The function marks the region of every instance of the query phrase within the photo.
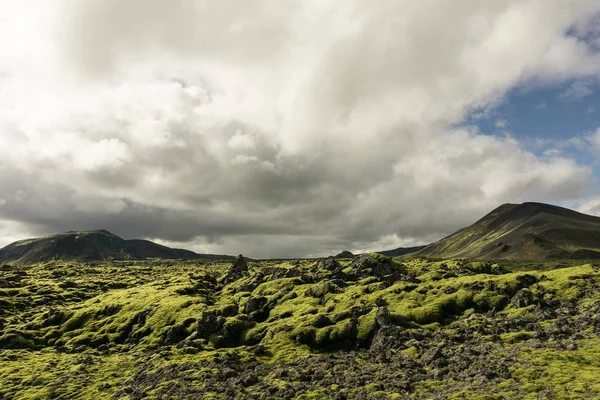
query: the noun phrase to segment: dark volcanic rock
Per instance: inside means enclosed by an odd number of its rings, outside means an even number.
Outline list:
[[[323,258],[318,261],[316,266],[318,270],[325,270],[334,271],[339,269],[340,267],[339,263],[333,258],[329,257],[327,258]]]
[[[258,297],[251,297],[246,304],[245,309],[245,313],[249,315],[254,312],[260,310],[267,304],[268,300],[266,297],[262,296]]]
[[[529,289],[525,288],[518,291],[511,299],[510,303],[512,307],[519,308],[526,307],[535,303],[535,300],[532,292]]]
[[[226,318],[220,317],[216,311],[208,311],[203,313],[202,318],[198,321],[198,325],[197,329],[196,336],[201,338],[208,339],[212,335],[220,331],[223,327]]]
[[[386,259],[386,262],[383,262],[367,254],[364,254],[357,257],[352,261],[351,266],[354,271],[361,276],[371,276],[382,277],[388,275],[390,275],[395,272],[393,265],[391,261]]]
[[[231,266],[226,276],[223,281],[224,284],[228,284],[237,280],[248,273],[248,267],[244,257],[240,254]]]
[[[517,276],[517,280],[519,281],[521,285],[526,286],[530,286],[539,281],[538,280],[535,276],[529,274],[525,274],[523,275]]]
[[[251,297],[248,301],[245,306],[245,313],[250,316],[250,318],[256,321],[261,322],[267,319],[270,311],[267,306],[268,306],[268,299],[262,295],[258,297]]]
[[[377,323],[380,327],[391,325],[393,325],[393,322],[390,314],[387,308],[383,307],[378,310],[376,314],[375,319]]]
[[[441,357],[442,357],[442,354],[439,348],[434,348],[430,349],[425,352],[424,353],[421,358],[421,361],[426,364],[430,364]]]
[[[391,325],[387,325],[380,328],[375,335],[372,341],[370,349],[371,353],[384,353],[390,350],[397,349],[405,348],[405,343],[409,338],[406,332],[403,328]]]

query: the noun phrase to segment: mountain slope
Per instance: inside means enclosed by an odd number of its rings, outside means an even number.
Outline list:
[[[529,202],[521,204],[505,204],[497,208],[470,226],[466,227],[447,237],[427,246],[413,255],[450,258],[531,259],[574,258],[581,259],[600,258],[600,218],[580,213],[566,208],[546,204]]]
[[[388,257],[396,257],[416,252],[424,248],[426,246],[416,246],[412,247],[400,247],[395,249],[382,251],[377,251],[377,253],[381,254]]]
[[[105,230],[77,232],[73,231],[38,238],[18,241],[0,249],[0,263],[10,261],[25,264],[55,260],[101,261],[109,259],[140,259],[153,258],[176,259],[199,259],[203,258],[220,259],[232,258],[228,256],[199,254],[188,250],[170,248],[145,240],[125,240]]]

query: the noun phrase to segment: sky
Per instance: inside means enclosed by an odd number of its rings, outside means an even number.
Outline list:
[[[106,229],[124,238],[143,238],[200,252],[267,257],[299,257],[395,248],[429,243],[468,225],[505,202],[544,201],[600,216],[600,4],[598,0],[433,1],[225,0],[217,1],[149,0],[0,0],[0,247],[18,239],[71,230]]]

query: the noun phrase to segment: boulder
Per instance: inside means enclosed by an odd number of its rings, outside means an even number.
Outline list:
[[[221,315],[220,317],[216,311],[208,311],[204,312],[201,318],[198,322],[198,325],[196,333],[196,337],[207,339],[214,334],[220,331],[223,327],[225,320]]]
[[[384,353],[390,351],[390,350],[401,349],[405,347],[404,343],[410,339],[405,329],[392,325],[387,325],[380,328],[374,336],[370,347],[370,351],[376,353]]]
[[[376,314],[375,319],[379,327],[381,327],[393,325],[393,322],[390,314],[387,308],[385,307],[381,307],[383,308],[379,308]]]
[[[245,306],[244,312],[252,319],[256,321],[261,322],[267,319],[271,310],[268,307],[268,300],[266,297],[262,296],[255,297],[251,296]]]
[[[340,267],[339,263],[334,258],[330,257],[326,258],[323,258],[318,261],[316,265],[317,269],[319,270],[323,270],[334,271],[339,269]]]
[[[231,266],[226,276],[223,281],[224,285],[235,281],[239,279],[248,273],[248,267],[244,257],[240,254]]]
[[[352,270],[358,275],[362,277],[370,276],[381,277],[392,275],[399,275],[399,272],[390,258],[379,256],[376,258],[368,254],[363,254],[353,259],[351,266]]]
[[[222,333],[223,341],[223,345],[228,346],[238,346],[243,336],[243,333],[254,326],[256,324],[249,319],[247,315],[241,314],[234,317],[227,319],[223,326]]]
[[[249,315],[254,312],[257,311],[261,310],[268,302],[267,298],[263,296],[258,296],[260,297],[251,297],[248,301],[245,306],[245,313]]]
[[[526,307],[535,303],[534,294],[528,289],[525,288],[518,291],[511,299],[510,303],[512,307],[519,308]]]
[[[436,360],[442,357],[442,353],[439,348],[438,349],[437,347],[426,350],[421,357],[421,361],[425,364],[431,364]]]
[[[523,274],[525,275],[521,275],[517,276],[517,279],[522,286],[530,286],[537,282],[538,282],[538,278],[532,275],[528,274]]]

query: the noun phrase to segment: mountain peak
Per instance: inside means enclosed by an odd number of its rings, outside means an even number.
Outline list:
[[[88,231],[88,232],[93,233],[107,234],[108,235],[117,236],[107,230],[103,229],[99,229],[97,230]]]
[[[332,257],[335,258],[353,258],[354,256],[354,254],[349,251],[345,250],[334,256]]]
[[[112,236],[119,237],[106,229],[98,229],[96,230],[75,231],[69,231],[61,234],[70,234],[81,235],[98,234]]]
[[[38,238],[20,240],[0,249],[0,263],[11,262],[26,264],[56,260],[99,261],[107,260],[160,258],[167,259],[199,259],[203,258],[218,259],[229,259],[229,256],[198,254],[188,250],[170,248],[145,240],[125,240],[104,229],[84,231],[69,231]]]
[[[563,207],[537,202],[525,202],[520,204],[509,203],[501,205],[473,224],[445,238],[426,247],[415,254],[426,256],[449,258],[507,258],[522,259],[565,258],[600,258],[600,218],[580,213]]]

